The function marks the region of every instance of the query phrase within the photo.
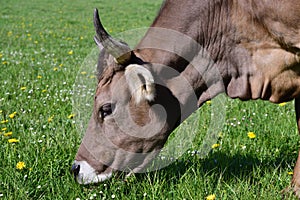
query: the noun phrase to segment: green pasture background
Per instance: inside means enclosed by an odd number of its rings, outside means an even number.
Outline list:
[[[76,76],[93,76],[79,70],[82,62],[95,46],[93,41],[94,31],[92,20],[94,7],[98,7],[105,27],[113,36],[125,31],[149,26],[159,9],[162,0],[100,0],[96,1],[64,0],[53,1],[39,0],[0,0],[0,127],[0,199],[152,199],[204,199],[210,195],[215,195],[216,199],[281,199],[281,190],[288,186],[292,177],[291,173],[297,157],[299,142],[292,102],[284,105],[277,105],[259,101],[244,102],[228,99],[226,103],[226,120],[215,146],[206,158],[199,158],[197,152],[208,129],[211,117],[210,107],[214,104],[206,104],[199,110],[200,120],[198,135],[185,154],[169,166],[159,171],[134,176],[125,181],[117,177],[98,185],[81,186],[74,182],[70,169],[83,133],[78,132],[75,125],[77,116],[72,117],[73,86]],[[25,167],[21,169],[16,168],[18,162],[25,162]],[[248,138],[248,132],[254,132],[255,138]],[[92,96],[94,88],[88,88]],[[289,193],[287,199],[294,199]],[[17,139],[14,143],[11,139]]]

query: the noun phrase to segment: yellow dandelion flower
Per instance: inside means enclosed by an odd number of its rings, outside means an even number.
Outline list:
[[[92,75],[88,78],[93,79],[95,78],[95,75]]]
[[[64,64],[60,64],[59,67],[62,67],[63,65]]]
[[[216,199],[216,195],[214,194],[210,195],[208,195],[208,196],[204,198],[207,200],[215,200]]]
[[[0,58],[4,57],[3,56],[2,52],[1,54],[0,52]]]
[[[209,100],[210,101],[206,101],[207,106],[208,105],[211,105],[211,101]]]
[[[37,44],[38,44],[38,41],[35,40],[34,43]]]
[[[52,71],[58,71],[58,68],[56,67],[52,69],[54,70]]]
[[[14,133],[10,132],[5,133],[3,135],[7,137],[12,135]]]
[[[19,142],[19,140],[14,138],[10,139],[8,139],[8,142],[11,143],[15,143]]]
[[[288,103],[284,102],[277,105],[280,105],[278,106],[282,106],[281,107],[286,105]]]
[[[250,139],[254,139],[256,136],[254,132],[248,132],[248,134],[247,134]]]
[[[3,128],[0,130],[5,131],[7,130],[7,128]]]
[[[3,65],[7,65],[9,63],[7,61],[3,61],[2,63]]]
[[[87,72],[83,71],[80,73],[83,75],[87,74]]]
[[[0,110],[0,114],[4,111]]]
[[[292,170],[291,172],[288,172],[288,175],[293,175],[293,174]]]
[[[3,124],[8,122],[8,120],[2,120],[0,123]]]
[[[9,37],[12,35],[12,31],[9,31],[7,34],[8,38]]]
[[[26,35],[29,37],[32,35],[29,33]]]
[[[49,122],[49,123],[53,121],[54,115],[50,116],[52,117],[49,117],[47,121]]]
[[[66,118],[70,119],[74,118],[75,114],[71,114]]]
[[[38,75],[37,78],[40,79],[43,77],[40,75]]]
[[[212,147],[212,149],[218,148],[220,145],[221,144],[213,144]]]
[[[74,54],[73,53],[73,50],[71,50],[67,53],[70,55]]]
[[[82,36],[80,36],[80,40],[83,40],[85,38]]]
[[[14,112],[10,114],[9,117],[10,118],[12,119],[16,116],[17,112]]]
[[[16,168],[19,170],[21,170],[25,168],[26,167],[25,162],[19,162],[16,164]]]
[[[44,93],[48,91],[45,89],[41,91]]]
[[[223,137],[223,133],[221,132],[219,132],[218,137],[221,138]]]
[[[19,88],[22,90],[26,90],[26,89],[25,85],[24,87]]]

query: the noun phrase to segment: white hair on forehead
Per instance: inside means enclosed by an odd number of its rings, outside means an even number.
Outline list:
[[[150,102],[154,100],[155,96],[155,88],[154,79],[150,71],[141,65],[133,64],[126,67],[125,74],[126,80],[129,86],[129,89],[132,95],[134,96],[136,104],[138,104],[144,100],[148,101]]]

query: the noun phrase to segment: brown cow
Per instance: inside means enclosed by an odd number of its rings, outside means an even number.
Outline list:
[[[180,1],[166,0],[154,22],[135,50],[131,50],[128,45],[112,38],[104,29],[100,21],[97,9],[94,15],[94,23],[96,31],[95,41],[102,50],[98,60],[99,81],[95,97],[94,110],[85,135],[78,151],[72,169],[78,182],[85,184],[102,181],[110,177],[114,171],[127,171],[131,174],[143,171],[163,147],[170,133],[187,117],[195,110],[208,100],[223,92],[232,98],[239,98],[243,100],[256,99],[268,100],[275,103],[283,102],[295,99],[295,105],[298,127],[300,127],[300,66],[299,62],[300,44],[300,1],[294,0],[250,0],[190,0]],[[300,158],[298,158],[294,171],[292,185],[297,196],[300,197]]]

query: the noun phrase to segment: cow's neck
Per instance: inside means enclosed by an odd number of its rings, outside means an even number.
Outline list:
[[[230,3],[218,4],[214,4],[215,1],[207,0],[203,0],[201,4],[198,0],[184,2],[191,5],[182,6],[176,1],[167,1],[161,10],[159,15],[137,48],[137,53],[146,61],[154,64],[152,70],[160,77],[167,80],[168,87],[183,105],[193,105],[194,109],[224,90],[223,82],[226,78],[227,68],[227,63],[223,62],[221,55],[224,55],[226,46],[230,46],[229,41],[224,40],[228,28],[226,20],[228,20],[230,15],[229,11]],[[186,92],[188,85],[192,87],[193,92]],[[172,72],[172,70],[167,70],[167,68],[175,69],[181,75]],[[168,67],[157,67],[154,63],[158,63]],[[191,101],[196,95],[197,101]]]

